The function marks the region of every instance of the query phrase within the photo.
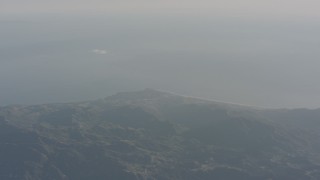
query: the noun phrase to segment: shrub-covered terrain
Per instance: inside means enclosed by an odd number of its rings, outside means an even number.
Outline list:
[[[100,100],[75,103],[37,105],[31,106],[9,106],[0,108],[0,179],[51,180],[61,179],[72,180],[141,179],[150,180],[154,179],[161,180],[206,180],[219,179],[228,180],[272,179],[276,180],[291,179],[320,179],[320,110],[297,109],[293,110],[279,110],[261,109],[196,99],[148,89],[143,91],[136,92],[120,93]]]

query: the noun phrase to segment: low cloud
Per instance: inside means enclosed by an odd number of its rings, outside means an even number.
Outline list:
[[[91,52],[95,54],[103,55],[108,53],[108,51],[107,50],[99,49],[93,49]]]

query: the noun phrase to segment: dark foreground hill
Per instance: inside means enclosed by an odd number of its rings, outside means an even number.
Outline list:
[[[229,180],[271,179],[276,180],[291,179],[320,179],[320,110],[267,110],[195,99],[147,89],[139,92],[121,93],[101,100],[78,103],[38,105],[32,106],[10,106],[0,108],[0,179],[43,180],[55,180],[59,179],[72,180],[150,180],[154,179],[161,180],[211,180],[216,179]]]

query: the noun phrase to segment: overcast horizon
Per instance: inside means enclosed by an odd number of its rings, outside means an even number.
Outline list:
[[[320,40],[318,36],[320,29],[318,6],[320,2],[308,0],[304,1],[262,1],[244,0],[240,2],[232,0],[226,1],[154,1],[150,2],[145,0],[116,2],[95,0],[91,1],[48,1],[44,0],[16,1],[3,0],[0,5],[0,105],[19,104],[34,104],[56,102],[70,102],[102,98],[120,91],[135,91],[147,88],[159,89],[185,95],[255,106],[278,108],[320,108],[320,86],[318,82],[320,62]]]

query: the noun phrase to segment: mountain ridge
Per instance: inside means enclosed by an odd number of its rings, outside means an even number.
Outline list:
[[[155,95],[157,97],[175,97],[173,96],[184,98],[201,102],[205,102],[215,104],[213,103],[218,104],[230,106],[239,106],[251,108],[260,109],[271,109],[269,108],[251,105],[243,104],[238,103],[221,101],[212,99],[208,99],[199,97],[185,95],[172,92],[163,90],[154,89],[150,88],[146,88],[146,89],[140,91],[130,92],[121,92],[114,95],[110,97],[116,96],[114,97],[118,97],[122,95],[127,95],[129,96],[135,94],[142,94],[147,95],[145,94],[152,95],[152,94]]]
[[[320,136],[318,129],[320,113],[294,110],[284,111],[251,108],[235,105],[231,105],[182,96],[150,89],[142,91],[120,93],[103,99],[73,103],[61,103],[26,106],[9,106],[0,108],[0,156],[2,160],[0,174],[7,179],[24,179],[28,180],[53,179],[134,179],[174,179],[178,180],[211,179],[280,179],[320,179],[320,144],[317,140]]]

